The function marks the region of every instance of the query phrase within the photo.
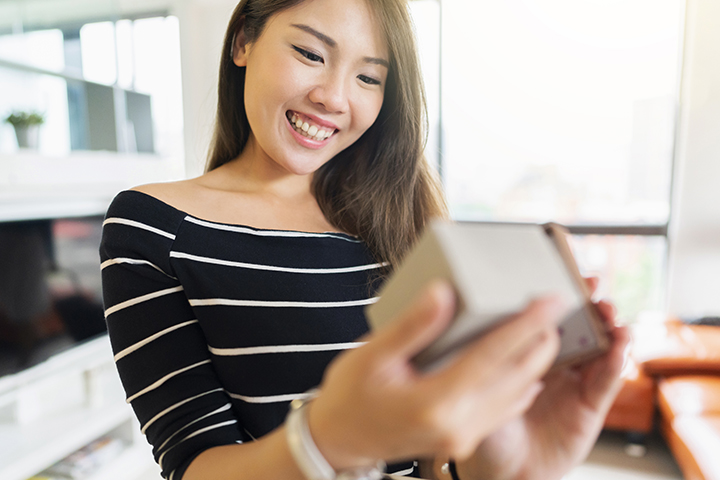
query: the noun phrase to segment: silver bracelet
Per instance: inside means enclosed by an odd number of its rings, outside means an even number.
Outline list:
[[[315,444],[310,433],[307,421],[307,405],[316,395],[317,391],[310,391],[307,398],[291,402],[290,411],[286,420],[286,436],[290,451],[301,472],[309,480],[380,480],[384,477],[385,463],[381,461],[375,466],[367,467],[360,467],[340,472],[336,472],[324,457]]]

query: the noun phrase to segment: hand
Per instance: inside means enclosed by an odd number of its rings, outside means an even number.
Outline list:
[[[529,410],[523,415],[512,420],[483,441],[473,456],[466,462],[458,463],[458,475],[462,480],[490,478],[500,480],[559,479],[572,468],[584,460],[591,450],[602,427],[605,418],[622,384],[620,377],[629,336],[628,329],[614,326],[615,308],[609,303],[602,301],[596,304],[607,326],[611,340],[611,347],[604,355],[579,367],[561,369],[548,374],[544,379],[545,387]],[[596,290],[598,282],[597,278],[588,278],[587,282],[592,292]]]
[[[395,460],[433,456],[438,453],[460,457],[469,457],[483,438],[527,409],[541,389],[540,378],[548,371],[559,349],[558,322],[566,309],[556,300],[546,299],[533,302],[522,312],[486,334],[467,347],[451,362],[440,370],[426,374],[418,373],[410,360],[442,333],[450,323],[455,309],[455,294],[446,282],[436,282],[395,322],[369,337],[369,342],[362,347],[339,356],[329,367],[320,388],[320,395],[308,407],[308,424],[317,446],[332,466],[339,469],[373,463],[378,459]]]

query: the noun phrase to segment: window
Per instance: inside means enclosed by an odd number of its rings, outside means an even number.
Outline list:
[[[132,153],[143,152],[178,158],[183,156],[183,120],[178,19],[172,16],[155,17],[63,25],[56,28],[33,28],[32,24],[25,26],[21,22],[11,31],[0,30],[0,87],[15,94],[0,98],[0,115],[4,117],[13,110],[39,111],[45,114],[46,121],[41,130],[40,151],[49,154],[66,154],[73,150],[108,150]],[[9,125],[0,123],[0,153],[11,153],[16,150],[14,133]]]
[[[631,322],[641,311],[662,309],[667,248],[666,236],[670,207],[670,193],[684,4],[681,0],[632,0],[618,1],[574,0],[522,0],[507,2],[468,2],[460,0],[437,0],[437,8],[442,8],[442,110],[441,167],[452,218],[465,221],[559,222],[572,227],[574,252],[584,273],[602,276],[600,296],[610,296],[619,307],[621,319]],[[439,29],[418,21],[418,28]],[[423,63],[427,77],[434,75]]]

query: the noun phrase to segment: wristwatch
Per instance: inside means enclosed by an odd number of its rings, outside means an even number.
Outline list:
[[[290,405],[290,411],[286,420],[286,436],[290,451],[299,468],[307,480],[380,480],[384,478],[385,462],[379,461],[375,466],[360,467],[342,471],[337,473],[323,456],[312,439],[307,421],[307,405],[317,394],[317,390],[311,390],[304,398],[293,400]]]

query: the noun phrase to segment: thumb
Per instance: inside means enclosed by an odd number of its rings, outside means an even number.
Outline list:
[[[372,345],[379,355],[384,356],[411,358],[424,349],[446,329],[454,317],[456,300],[455,293],[450,284],[444,280],[435,280],[426,286],[413,300],[410,305],[393,321],[375,335],[368,346]]]

